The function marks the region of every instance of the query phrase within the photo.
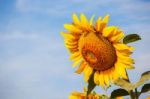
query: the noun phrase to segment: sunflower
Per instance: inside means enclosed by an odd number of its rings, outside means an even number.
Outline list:
[[[88,95],[87,96],[87,91],[84,87],[84,92],[83,93],[75,91],[71,93],[71,96],[70,94],[69,99],[109,99],[108,96],[107,96],[103,94],[102,95],[98,94],[93,91]],[[113,99],[125,99],[121,96],[117,97]]]
[[[124,35],[123,31],[116,26],[107,26],[108,21],[109,19],[109,15],[105,16],[103,19],[100,17],[97,19],[95,23],[93,23],[94,16],[91,17],[89,22],[87,19],[85,15],[83,14],[80,15],[80,21],[76,14],[73,14],[73,23],[71,24],[64,24],[64,27],[69,31],[60,33],[63,35],[65,44],[66,46],[69,50],[71,54],[70,58],[73,62],[74,60],[73,67],[78,66],[76,73],[80,74],[81,73],[83,72],[84,76],[84,80],[87,82],[89,79],[92,73],[94,73],[94,80],[95,84],[100,85],[103,87],[111,85],[110,84],[110,82],[112,82],[120,78],[128,79],[126,72],[126,69],[131,69],[135,67],[133,66],[134,62],[133,60],[130,56],[132,53],[133,47],[127,45],[122,43],[122,39]]]
[[[96,94],[92,93],[87,96],[86,97],[86,92],[82,93],[75,91],[74,92],[73,91],[69,97],[69,99],[100,99],[100,95],[98,94]]]
[[[116,99],[124,99],[123,96],[118,96],[120,97],[116,97]]]
[[[150,99],[150,96],[149,96],[145,99]]]

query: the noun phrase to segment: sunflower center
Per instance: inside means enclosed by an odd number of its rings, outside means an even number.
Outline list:
[[[108,69],[112,67],[116,61],[116,55],[115,50],[111,43],[105,38],[101,35],[97,35],[96,33],[89,33],[86,35],[81,36],[81,37],[79,41],[79,49],[81,52],[84,59],[90,66],[96,70],[98,70],[103,71]]]

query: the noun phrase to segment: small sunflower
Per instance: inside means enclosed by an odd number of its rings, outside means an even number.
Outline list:
[[[123,96],[118,96],[120,97],[116,97],[116,99],[124,99]]]
[[[89,22],[84,14],[80,14],[80,21],[76,14],[73,14],[73,23],[71,24],[64,24],[64,27],[69,31],[67,32],[62,32],[62,34],[65,39],[65,44],[71,53],[70,59],[74,61],[73,66],[78,66],[78,68],[75,73],[79,73],[79,74],[83,72],[84,76],[84,80],[87,82],[89,79],[90,75],[94,72],[94,80],[95,84],[100,85],[103,87],[108,86],[109,86],[110,82],[112,82],[120,77],[125,79],[129,79],[128,78],[126,74],[126,69],[130,69],[134,68],[133,66],[134,62],[132,58],[130,56],[132,53],[133,47],[127,45],[122,43],[122,39],[124,35],[123,31],[121,30],[116,26],[107,26],[108,20],[109,20],[109,16],[108,15],[103,18],[103,20],[100,16],[94,24],[93,23],[94,16],[91,17],[90,21]]]
[[[86,97],[86,92],[82,93],[75,91],[74,93],[73,91],[69,97],[69,99],[100,99],[100,95],[98,94],[96,94],[92,93],[87,96]]]

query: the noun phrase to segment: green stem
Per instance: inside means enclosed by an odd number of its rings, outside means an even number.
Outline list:
[[[138,95],[137,87],[136,89],[135,87],[136,99],[138,99],[139,96]]]
[[[135,98],[133,90],[130,90],[129,95],[130,93],[130,98],[132,99],[136,99]],[[127,72],[126,70],[126,74],[128,78],[128,82],[130,82],[130,80]]]
[[[133,90],[132,90],[128,93],[130,93],[130,97],[131,99],[135,99]]]

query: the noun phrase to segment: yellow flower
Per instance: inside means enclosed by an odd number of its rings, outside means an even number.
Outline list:
[[[150,99],[150,96],[149,96],[145,99]]]
[[[73,91],[70,97],[69,95],[69,99],[100,99],[100,95],[98,94],[90,94],[87,96],[86,97],[86,93],[74,92]]]
[[[109,17],[108,15],[103,18],[99,17],[96,22],[97,23],[93,23],[93,21],[94,17],[92,16],[90,20],[91,21],[88,21],[85,15],[81,13],[80,20],[79,19],[76,14],[73,14],[73,23],[71,24],[64,24],[64,27],[69,31],[67,32],[62,32],[64,39],[66,47],[68,48],[71,53],[70,59],[74,61],[73,67],[78,65],[78,70],[77,68],[76,73],[80,73],[79,74],[83,72],[84,76],[84,80],[87,82],[88,81],[91,74],[95,71],[94,76],[94,81],[97,85],[101,85],[102,87],[109,86],[111,80],[111,82],[112,82],[120,77],[125,78],[123,79],[128,79],[127,75],[126,74],[126,69],[130,69],[134,68],[133,66],[134,62],[132,58],[130,56],[132,53],[133,48],[132,47],[122,43],[122,39],[124,35],[123,31],[121,30],[116,26],[107,26],[108,21]]]
[[[124,99],[123,96],[119,96],[121,97],[114,98],[117,99]]]

